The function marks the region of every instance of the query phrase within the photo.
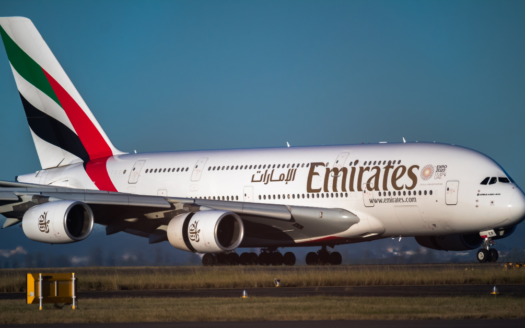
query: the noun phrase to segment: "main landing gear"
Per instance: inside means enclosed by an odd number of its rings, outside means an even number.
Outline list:
[[[482,247],[477,253],[477,258],[480,263],[489,262],[495,262],[497,261],[499,256],[497,250],[493,248],[489,248],[494,245],[496,243],[489,238],[485,238],[483,242]]]
[[[276,266],[281,266],[283,265],[292,266],[296,264],[296,258],[293,252],[287,252],[283,255],[274,248],[268,249],[263,249],[259,255],[255,253],[243,253],[239,256],[236,252],[215,254],[208,253],[203,256],[202,261],[203,266],[227,265],[230,266],[247,265]]]
[[[338,252],[328,252],[326,246],[323,246],[317,253],[311,252],[307,254],[306,259],[306,265],[341,265],[342,261],[342,255]]]

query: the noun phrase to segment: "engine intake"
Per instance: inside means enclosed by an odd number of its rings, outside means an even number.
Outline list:
[[[78,201],[72,201],[64,200],[60,201],[51,202],[35,206],[26,211],[23,217],[22,223],[23,231],[28,238],[32,240],[45,243],[60,244],[77,242],[83,240],[89,236],[93,229],[94,223],[94,218],[92,210],[88,205]]]
[[[233,250],[239,246],[243,239],[244,235],[244,227],[242,221],[238,215],[232,212],[216,210],[211,210],[194,213],[186,213],[175,217],[168,223],[167,236],[169,241],[172,246],[182,250],[201,253],[220,253]]]

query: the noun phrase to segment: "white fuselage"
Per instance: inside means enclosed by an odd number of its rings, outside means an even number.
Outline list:
[[[129,193],[184,198],[209,199],[345,209],[359,216],[363,223],[337,235],[344,238],[357,236],[361,231],[374,232],[382,237],[436,235],[464,233],[475,233],[486,230],[512,226],[521,222],[525,203],[522,191],[513,183],[480,184],[486,177],[507,178],[506,172],[494,161],[481,153],[466,148],[450,145],[426,143],[380,144],[262,149],[221,150],[132,154],[113,156],[99,163],[101,169],[88,174],[83,164],[76,164],[17,177],[17,181],[86,189],[100,189]]]

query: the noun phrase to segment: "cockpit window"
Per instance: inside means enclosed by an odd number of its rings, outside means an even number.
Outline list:
[[[481,185],[487,185],[490,179],[490,177],[486,177],[481,183]]]
[[[500,183],[510,183],[509,179],[506,177],[499,177],[498,180]]]
[[[497,178],[496,177],[492,177],[490,180],[489,184],[491,185],[496,183],[497,182]]]

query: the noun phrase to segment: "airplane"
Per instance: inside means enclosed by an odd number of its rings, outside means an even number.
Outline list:
[[[448,144],[415,142],[251,149],[216,150],[151,153],[128,153],[118,150],[111,142],[30,19],[21,17],[0,17],[0,31],[42,168],[37,172],[16,176],[16,182],[0,181],[0,211],[6,218],[3,229],[21,224],[27,238],[43,243],[64,244],[82,241],[90,235],[95,223],[105,226],[107,235],[123,232],[147,238],[151,244],[168,241],[175,249],[202,254],[202,265],[295,265],[296,257],[292,250],[282,254],[280,249],[319,246],[318,252],[308,252],[305,260],[308,265],[341,265],[343,256],[333,249],[339,245],[373,241],[386,238],[414,237],[420,245],[435,250],[460,251],[477,249],[478,262],[496,262],[500,253],[494,248],[495,241],[509,236],[525,218],[525,194],[495,160],[475,150]],[[237,253],[236,248],[261,248],[261,253]]]

